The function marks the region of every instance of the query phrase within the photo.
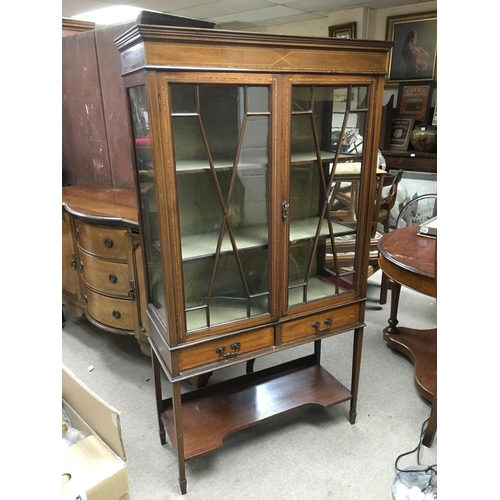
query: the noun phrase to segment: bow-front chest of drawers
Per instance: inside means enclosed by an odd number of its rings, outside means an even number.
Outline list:
[[[89,321],[103,330],[122,335],[135,335],[142,351],[146,354],[151,354],[147,335],[147,321],[145,321],[144,278],[141,247],[139,239],[135,191],[130,189],[117,188],[110,186],[70,186],[63,188],[62,221],[62,270],[63,282],[62,295],[63,303],[78,315],[85,315]]]

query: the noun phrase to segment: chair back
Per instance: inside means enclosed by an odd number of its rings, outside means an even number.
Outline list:
[[[384,188],[390,185],[390,187],[385,197],[382,192],[381,208],[384,208],[389,211],[392,209],[395,203],[397,195],[397,191],[398,185],[403,175],[404,170],[400,169],[397,173],[393,174],[385,174],[383,184]]]
[[[405,205],[401,210],[396,220],[396,229],[408,226],[414,226],[422,224],[431,218],[436,217],[437,215],[437,194],[433,193],[431,194],[425,194],[415,197],[407,203]]]
[[[380,223],[383,225],[385,233],[389,232],[389,225],[390,213],[396,202],[398,185],[403,175],[404,170],[400,169],[396,174],[386,174],[384,177],[380,205],[377,220],[377,224]]]

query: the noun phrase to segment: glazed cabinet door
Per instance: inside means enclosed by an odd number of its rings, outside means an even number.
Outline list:
[[[185,335],[192,338],[235,328],[236,321],[241,329],[270,321],[276,307],[273,292],[272,234],[273,228],[271,204],[275,163],[273,145],[276,141],[272,107],[275,102],[276,82],[272,76],[252,75],[163,74],[157,76],[161,130],[152,131],[153,140],[159,138],[161,145],[161,161],[165,169],[154,165],[159,157],[149,158],[138,144],[147,142],[147,124],[144,87],[130,89],[131,105],[143,111],[133,113],[144,232],[148,269],[150,298],[158,314],[166,322],[165,311],[169,306],[176,308],[178,341]],[[172,279],[168,284],[163,281],[166,274]],[[156,194],[152,182],[153,176],[156,183]]]
[[[372,86],[368,83],[340,82],[335,78],[285,77],[286,106],[284,113],[286,152],[289,168],[287,174],[288,191],[282,204],[282,217],[286,225],[286,246],[283,257],[286,267],[286,296],[282,297],[286,314],[308,308],[308,304],[325,305],[350,298],[360,292],[360,274],[364,261],[358,257],[367,233],[361,220],[367,217],[366,183],[374,173],[373,148],[370,140],[369,115]]]

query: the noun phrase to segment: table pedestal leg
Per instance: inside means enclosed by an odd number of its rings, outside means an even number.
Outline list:
[[[391,284],[391,302],[390,317],[388,321],[390,327],[386,328],[387,332],[391,334],[400,332],[397,327],[398,321],[397,317],[401,287],[399,283],[392,281]]]

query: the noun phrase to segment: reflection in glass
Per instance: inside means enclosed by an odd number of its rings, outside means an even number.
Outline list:
[[[363,157],[362,151],[368,87],[336,86],[292,86],[289,231],[288,288],[288,306],[292,306],[353,291],[356,273],[355,248],[358,209],[356,194],[360,176]]]
[[[179,85],[172,84],[170,88],[171,92],[171,97],[172,112],[176,114],[189,113],[196,113],[195,94],[195,86],[187,84]]]
[[[161,318],[166,321],[165,301],[161,265],[161,258],[154,184],[154,167],[151,152],[151,143],[146,91],[144,85],[128,88],[132,120],[132,127],[134,136],[135,148],[136,167],[138,174],[139,189],[142,219],[142,227],[144,232],[145,248],[145,256],[148,269],[149,283],[149,300],[157,310]]]
[[[172,84],[170,89],[179,210],[186,318],[188,331],[269,313],[269,272],[268,267],[269,211],[268,200],[270,121],[268,88],[231,85],[194,85]]]

